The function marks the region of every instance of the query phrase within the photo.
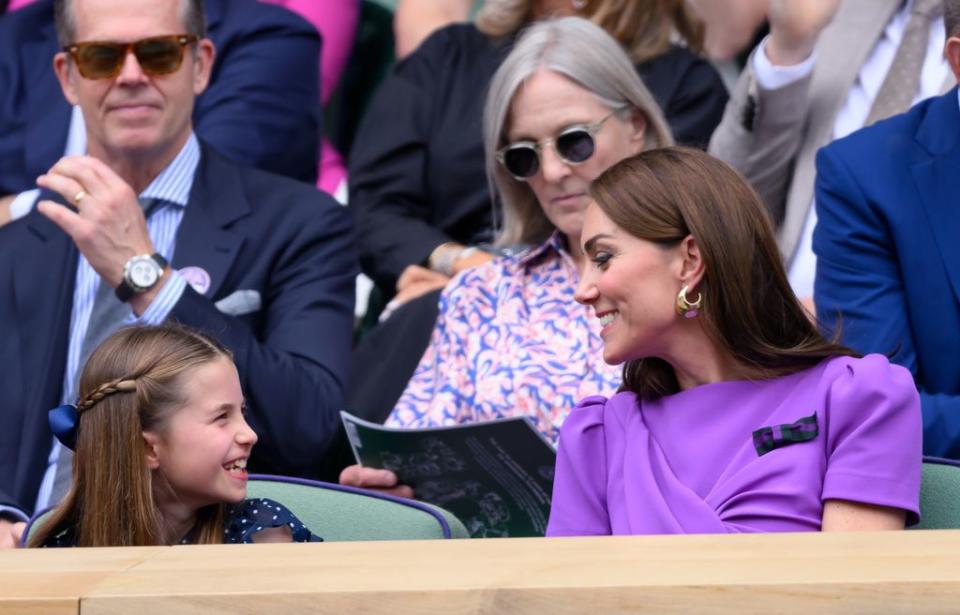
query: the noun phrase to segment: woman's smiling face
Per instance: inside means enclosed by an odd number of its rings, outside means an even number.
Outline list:
[[[576,292],[577,302],[592,306],[603,327],[601,333],[604,343],[604,360],[611,365],[643,357],[660,356],[666,348],[674,329],[681,322],[675,310],[677,293],[681,287],[684,268],[683,243],[663,245],[635,237],[617,225],[594,203],[590,203],[585,213],[583,231],[583,246],[588,259]]]

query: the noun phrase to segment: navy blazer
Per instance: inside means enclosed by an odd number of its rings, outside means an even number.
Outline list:
[[[822,149],[817,156],[816,204],[818,220],[812,244],[818,259],[814,295],[818,315],[828,328],[840,330],[844,343],[861,352],[895,353],[892,358],[912,371],[920,393],[924,425],[924,453],[931,455],[960,458],[960,282],[960,104],[956,88],[945,95],[926,100],[904,114],[859,131]]]
[[[314,27],[294,13],[280,7],[249,0],[205,0],[208,34],[216,46],[217,54],[208,89],[196,101],[192,122],[197,135],[234,161],[314,183],[316,179],[321,129],[318,80],[320,40]],[[64,154],[71,112],[53,69],[53,58],[59,49],[53,22],[53,0],[39,0],[33,4],[0,17],[0,196],[34,188],[36,177],[45,172]]]
[[[350,217],[346,209],[312,186],[261,171],[237,167],[203,143],[200,163],[175,243],[173,268],[201,267],[208,272],[212,283],[203,296],[188,286],[169,318],[213,334],[233,352],[248,405],[248,420],[260,438],[251,458],[252,470],[300,476],[315,476],[336,431],[345,388],[351,342],[355,276],[359,272]],[[60,403],[77,266],[78,252],[70,238],[36,210],[0,230],[0,375],[0,502],[32,512],[52,442],[46,412]],[[238,317],[221,313],[214,303],[238,290],[255,290],[261,295],[262,309]]]

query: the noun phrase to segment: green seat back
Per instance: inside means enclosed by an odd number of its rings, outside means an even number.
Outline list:
[[[467,530],[454,515],[438,507],[425,503],[373,493],[333,484],[294,478],[263,475],[251,475],[248,485],[248,498],[269,498],[287,507],[315,534],[327,541],[396,540],[461,538],[470,538]],[[24,535],[23,545],[50,515],[53,509],[48,509],[32,518]]]
[[[956,461],[926,458],[923,463],[920,502],[921,522],[911,529],[960,529],[960,466]]]
[[[248,485],[248,498],[271,498],[287,507],[315,534],[327,541],[394,540],[458,538],[468,538],[469,534],[461,522],[449,512],[429,504],[316,481],[259,475],[252,475]]]

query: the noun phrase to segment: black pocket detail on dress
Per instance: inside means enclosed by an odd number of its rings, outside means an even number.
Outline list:
[[[816,413],[810,416],[802,418],[793,423],[761,428],[753,432],[753,441],[759,457],[771,451],[791,444],[813,440],[819,433]]]

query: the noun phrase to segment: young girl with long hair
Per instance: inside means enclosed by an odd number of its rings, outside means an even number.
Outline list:
[[[64,445],[75,449],[72,487],[62,502],[29,540],[28,547],[93,546],[139,546],[195,543],[300,542],[319,540],[290,511],[273,500],[246,500],[247,478],[246,462],[258,437],[244,420],[244,401],[237,371],[229,351],[209,336],[177,325],[132,327],[115,333],[93,352],[81,375],[78,404],[58,407],[50,413],[51,428]]]

